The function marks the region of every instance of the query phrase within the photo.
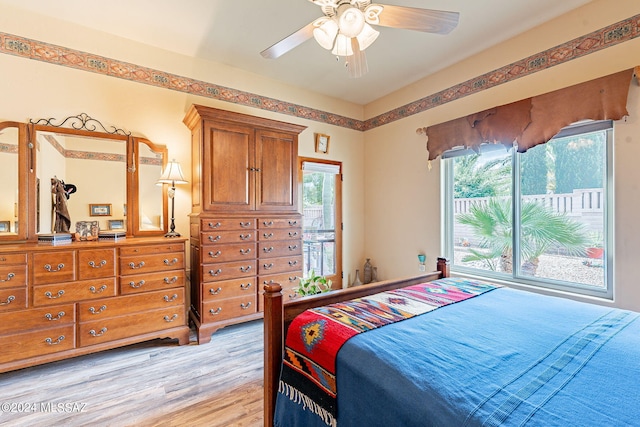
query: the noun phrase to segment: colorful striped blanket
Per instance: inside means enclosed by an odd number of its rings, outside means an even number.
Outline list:
[[[289,327],[285,347],[279,392],[308,410],[312,411],[329,425],[336,426],[337,399],[336,374],[336,358],[339,350],[345,342],[355,335],[432,311],[436,309],[474,297],[500,287],[483,282],[459,278],[447,278],[407,287],[308,310],[296,317]]]

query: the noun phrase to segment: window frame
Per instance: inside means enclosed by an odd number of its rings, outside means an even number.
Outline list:
[[[523,275],[521,270],[519,237],[520,233],[520,213],[522,197],[520,193],[521,171],[521,156],[527,153],[519,153],[513,148],[511,154],[511,184],[513,256],[513,270],[511,274],[478,269],[459,265],[451,264],[451,271],[458,274],[484,278],[508,284],[519,285],[605,299],[613,301],[614,285],[614,258],[613,254],[614,242],[614,183],[613,168],[614,154],[613,150],[614,126],[611,120],[590,121],[566,127],[551,140],[598,131],[606,131],[605,164],[605,195],[603,213],[605,259],[603,257],[604,279],[604,286],[600,288],[593,286],[544,278],[535,278]],[[441,161],[441,183],[442,229],[441,246],[446,257],[453,260],[454,252],[454,206],[453,199],[454,175],[453,158],[457,156],[476,153],[470,150],[455,149],[443,154]],[[496,146],[486,146],[491,151]]]

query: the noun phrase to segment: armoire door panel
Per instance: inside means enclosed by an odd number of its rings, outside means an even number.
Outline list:
[[[256,185],[257,191],[256,209],[268,211],[291,211],[296,210],[296,190],[297,186],[294,180],[296,176],[297,146],[293,142],[291,135],[272,132],[258,131],[256,135],[256,157],[259,171]]]

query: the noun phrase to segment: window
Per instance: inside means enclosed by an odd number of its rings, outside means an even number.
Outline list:
[[[341,163],[312,159],[301,158],[300,163],[300,180],[302,184],[303,228],[303,244],[304,266],[303,273],[306,278],[311,270],[332,280],[338,287],[342,282],[341,251],[341,234],[342,230],[341,209]]]
[[[482,145],[479,154],[468,150],[451,150],[443,155],[444,233],[445,253],[452,262],[452,271],[515,281],[521,283],[603,297],[612,298],[611,256],[609,250],[612,233],[612,124],[609,120],[575,125],[564,129],[548,143],[539,145],[523,153],[504,149],[502,145]]]

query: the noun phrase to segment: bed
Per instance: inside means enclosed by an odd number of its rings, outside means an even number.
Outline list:
[[[617,426],[640,425],[640,317],[637,313],[521,291],[480,281],[449,277],[446,261],[440,258],[437,271],[416,277],[377,283],[284,302],[278,285],[265,287],[265,426],[432,426],[526,425],[537,426]]]

